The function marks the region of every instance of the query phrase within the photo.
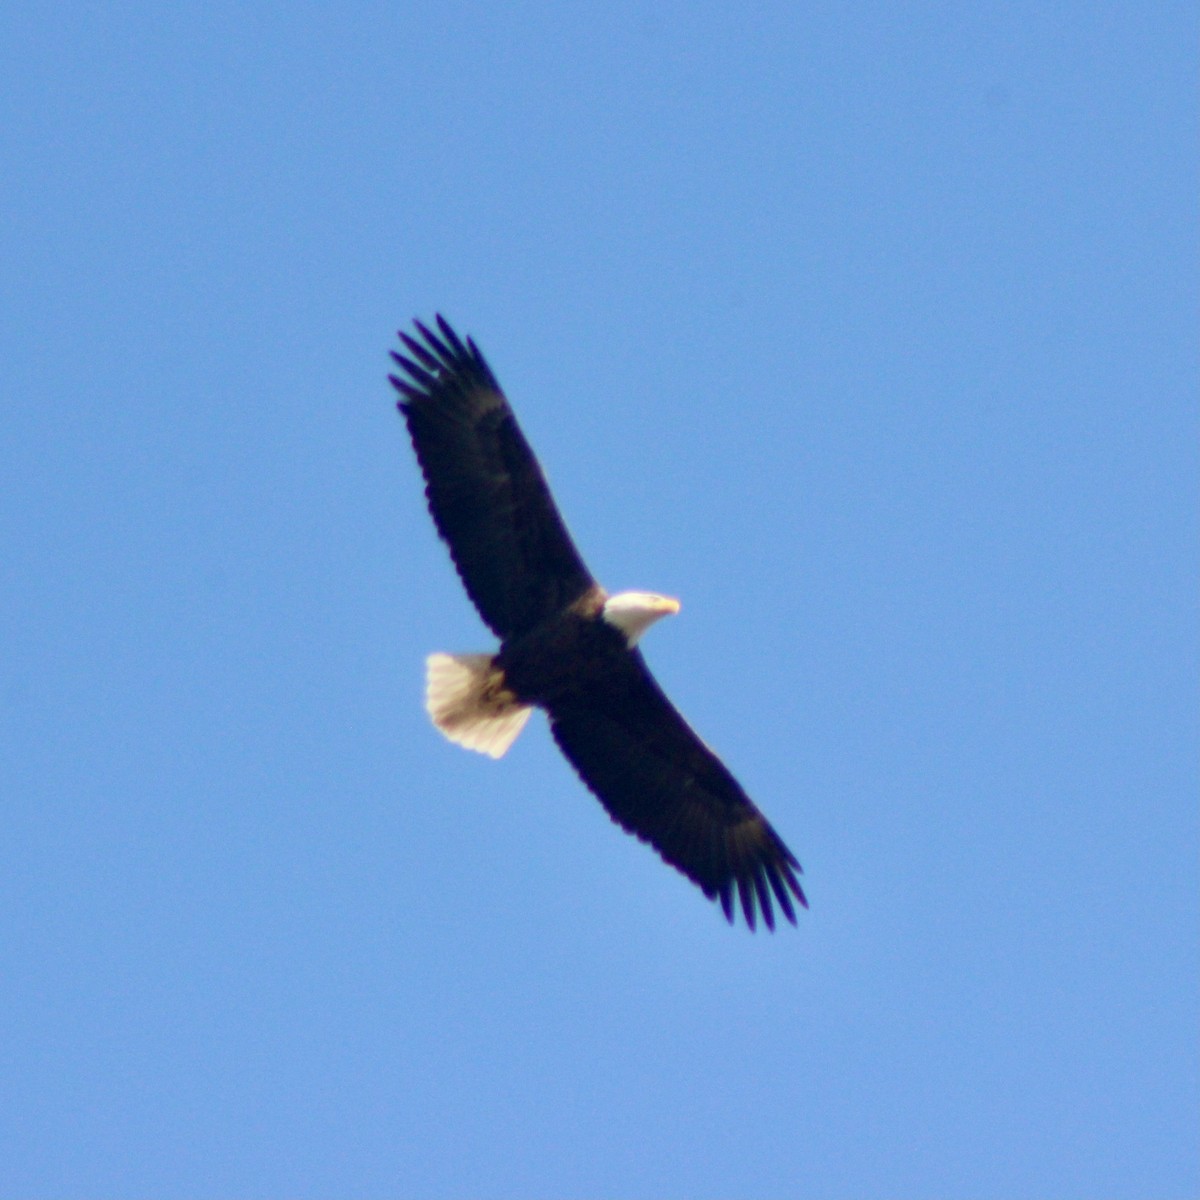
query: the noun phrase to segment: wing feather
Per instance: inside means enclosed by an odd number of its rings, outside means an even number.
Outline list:
[[[399,336],[408,354],[391,353],[400,373],[388,377],[401,398],[398,405],[406,421],[426,483],[426,496],[437,530],[447,544],[465,589],[484,620],[501,639],[520,634],[571,603],[595,585],[558,512],[543,473],[486,361],[470,338],[465,344],[440,315],[436,333],[419,321],[414,323],[421,340],[402,332]]]
[[[728,921],[733,922],[735,894],[747,925],[754,930],[759,911],[768,928],[774,929],[773,892],[785,917],[795,925],[795,912],[790,896],[807,908],[807,901],[798,880],[799,863],[718,757],[703,743],[663,693],[639,653],[635,651],[587,690],[549,708],[552,732],[564,754],[616,823],[654,847],[663,859],[697,884],[711,900],[718,897]]]

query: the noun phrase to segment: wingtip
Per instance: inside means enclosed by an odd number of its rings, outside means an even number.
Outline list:
[[[405,398],[404,403],[420,399],[423,394],[422,392],[397,376],[389,374],[387,378],[389,382],[400,395]]]
[[[747,925],[751,932],[756,931],[756,914],[753,887],[750,881],[744,876],[738,876],[736,880],[743,915]]]
[[[460,359],[468,357],[467,352],[457,333],[440,313],[435,315],[438,327],[443,337],[452,349],[454,356]]]
[[[769,889],[766,881],[763,876],[761,869],[754,875],[754,883],[758,901],[758,905],[768,930],[773,933],[775,929],[775,918]]]

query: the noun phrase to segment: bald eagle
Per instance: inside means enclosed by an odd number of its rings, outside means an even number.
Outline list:
[[[807,908],[796,859],[719,758],[700,739],[660,689],[636,644],[649,625],[679,609],[677,600],[643,591],[608,595],[588,571],[559,514],[542,472],[495,377],[472,339],[462,340],[439,314],[436,333],[416,320],[417,337],[398,333],[407,354],[391,353],[402,374],[390,376],[424,477],[429,509],[473,604],[501,642],[497,654],[432,654],[427,660],[426,707],[437,729],[457,744],[498,758],[506,752],[536,706],[546,710],[555,742],[616,823],[650,845],[734,919],[734,891],[751,931],[759,909],[769,929],[774,929],[772,894],[787,919],[795,925],[793,898]]]

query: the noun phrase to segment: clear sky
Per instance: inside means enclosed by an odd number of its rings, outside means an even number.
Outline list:
[[[1196,5],[451,3],[5,5],[0,18],[0,640],[0,1195],[13,1197],[1174,1198],[1200,1193],[1200,834],[1198,830],[1198,24]],[[439,310],[479,341],[514,404],[590,566],[606,585],[679,595],[683,610],[646,636],[651,667],[800,857],[812,906],[795,929],[750,935],[610,821],[559,757],[539,716],[499,764],[447,744],[421,710],[424,654],[490,647],[425,513],[417,470],[384,376],[395,329]]]

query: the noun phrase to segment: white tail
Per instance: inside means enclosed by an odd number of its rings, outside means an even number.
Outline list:
[[[504,755],[524,726],[532,709],[521,704],[505,686],[502,671],[494,665],[494,657],[486,654],[451,655],[436,652],[426,659],[426,709],[437,728],[450,740],[466,748],[498,758]]]

